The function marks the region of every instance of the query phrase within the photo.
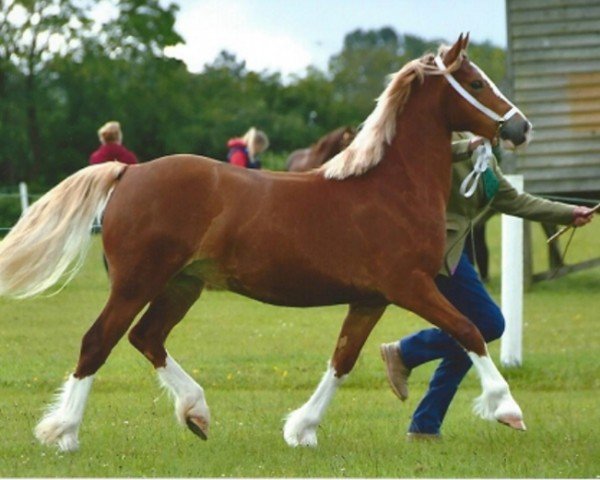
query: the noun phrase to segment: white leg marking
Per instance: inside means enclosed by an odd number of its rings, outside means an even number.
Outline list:
[[[173,358],[167,355],[166,366],[162,367],[156,369],[161,384],[172,394],[175,399],[175,412],[178,422],[185,426],[188,417],[196,417],[201,419],[205,422],[207,427],[210,422],[210,412],[205,400],[204,392],[201,386],[181,368]]]
[[[500,421],[505,418],[513,418],[522,420],[523,416],[520,408],[510,393],[509,386],[488,355],[481,357],[474,353],[468,351],[468,354],[473,363],[480,378],[483,391],[482,395],[475,400],[474,405],[474,412],[484,419],[495,421]]]
[[[78,432],[83,416],[86,403],[93,381],[93,375],[82,379],[78,379],[71,375],[58,394],[56,401],[51,405],[42,419],[35,428],[35,436],[42,444],[58,444],[59,449],[63,451],[73,451],[78,449]]]
[[[300,446],[317,446],[317,440],[316,429],[320,423],[335,393],[345,378],[336,378],[334,368],[329,366],[322,378],[316,390],[310,398],[304,405],[287,416],[284,428],[284,438],[288,445],[293,447]]]

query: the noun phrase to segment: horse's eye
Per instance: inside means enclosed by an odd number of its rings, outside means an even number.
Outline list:
[[[475,90],[479,90],[483,89],[484,85],[484,82],[481,80],[475,80],[470,83],[470,86]]]

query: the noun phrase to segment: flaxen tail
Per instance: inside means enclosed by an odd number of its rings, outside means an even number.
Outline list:
[[[55,284],[64,277],[64,284],[68,283],[82,266],[90,242],[92,225],[95,217],[105,206],[111,190],[127,166],[116,161],[84,168],[63,181],[35,202],[0,243],[0,295],[21,298],[32,296],[44,291]]]

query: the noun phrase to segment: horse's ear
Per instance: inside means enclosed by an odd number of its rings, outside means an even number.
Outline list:
[[[447,65],[452,65],[456,60],[460,54],[460,53],[464,48],[465,36],[464,38],[462,32],[458,39],[455,43],[447,52],[444,57],[444,63]],[[468,34],[466,38],[468,44]]]
[[[466,51],[468,47],[470,38],[470,32],[467,32],[467,33],[463,40],[463,47],[462,49]]]

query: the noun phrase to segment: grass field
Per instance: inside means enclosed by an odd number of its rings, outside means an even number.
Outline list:
[[[159,388],[150,364],[125,341],[120,343],[97,376],[80,432],[81,450],[69,455],[38,444],[31,433],[45,405],[76,363],[81,338],[102,307],[108,290],[97,237],[82,273],[62,292],[54,297],[20,301],[0,300],[0,476],[5,477],[184,477],[584,477],[600,477],[600,324],[600,268],[532,286],[525,299],[524,367],[502,370],[524,412],[529,430],[523,434],[476,418],[471,412],[471,402],[481,391],[472,371],[458,393],[443,428],[444,440],[436,444],[410,443],[404,439],[410,416],[425,388],[434,364],[417,369],[411,378],[411,397],[404,405],[389,391],[377,345],[427,326],[423,320],[397,308],[389,308],[366,345],[354,371],[336,397],[320,429],[317,449],[288,448],[281,435],[283,416],[307,400],[324,371],[346,308],[287,309],[269,306],[225,292],[207,291],[167,342],[170,353],[204,386],[213,417],[209,442],[203,442],[176,424],[171,401]],[[572,262],[599,255],[600,220],[576,233],[567,259]],[[492,270],[491,293],[499,299],[499,251],[497,241],[491,241]],[[498,238],[498,218],[491,220],[489,238]],[[542,269],[544,251],[536,249],[536,269]],[[499,342],[491,345],[492,358],[498,360]],[[542,244],[539,227],[534,227],[535,244]]]

